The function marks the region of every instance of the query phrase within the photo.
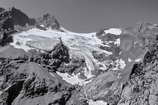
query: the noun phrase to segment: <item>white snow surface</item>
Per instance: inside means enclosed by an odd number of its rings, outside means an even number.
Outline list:
[[[62,38],[63,41],[68,47],[73,48],[84,48],[88,47],[88,49],[93,49],[91,48],[95,49],[97,46],[97,45],[101,44],[101,40],[97,38],[95,34],[97,33],[87,33],[87,34],[85,33],[81,34],[69,32],[62,32],[55,30],[50,29],[46,30],[46,31],[35,28],[32,29],[24,32],[19,33],[15,35],[14,36],[14,42],[11,44],[17,48],[19,48],[19,47],[24,49],[24,50],[28,51],[28,48],[26,48],[26,42],[35,40],[37,39],[33,38],[33,36],[36,37],[42,37],[44,38],[58,40],[58,38]],[[15,43],[19,41],[22,42],[23,42],[21,46],[21,47]]]
[[[117,70],[124,69],[126,66],[126,64],[124,60],[123,59],[119,59],[115,61],[116,65],[115,64],[116,68],[115,66],[112,70]]]
[[[58,75],[62,77],[62,79],[69,83],[73,85],[77,84],[82,86],[83,85],[84,85],[90,82],[91,81],[87,81],[83,79],[81,79],[78,77],[78,73],[77,75],[71,74],[73,75],[66,74],[68,73],[63,73],[57,72]]]
[[[120,35],[122,32],[122,30],[118,28],[111,28],[107,30],[105,30],[105,31],[106,34],[111,33],[109,34]]]
[[[116,44],[118,46],[120,46],[120,38],[116,39],[117,40],[113,43]]]
[[[89,101],[89,105],[107,105],[107,103],[103,101],[99,100],[97,101],[89,100],[88,103]]]
[[[135,62],[139,62],[143,59],[141,58],[137,58],[139,59],[135,59]]]
[[[132,62],[132,59],[130,58],[128,58],[128,62]]]
[[[23,50],[28,51],[35,48],[43,50],[52,50],[53,47],[59,42],[59,38],[61,38],[63,42],[70,50],[70,55],[76,53],[83,56],[85,59],[87,68],[84,72],[87,79],[91,78],[94,76],[91,72],[95,70],[96,70],[97,65],[95,64],[99,63],[94,58],[92,54],[92,51],[103,53],[107,56],[111,55],[113,53],[99,48],[99,44],[100,45],[104,46],[99,38],[97,38],[96,33],[97,32],[87,33],[77,33],[71,32],[62,27],[62,28],[60,29],[64,31],[62,32],[58,30],[53,30],[49,28],[46,30],[41,30],[37,28],[33,28],[27,31],[22,31],[24,32],[14,34],[13,37],[14,42],[10,44],[12,45],[16,48],[25,49]],[[116,35],[120,35],[122,31],[120,30],[122,29],[112,28],[104,31],[106,31],[106,33],[111,33]],[[72,75],[71,78],[65,78],[70,76],[67,76],[67,74],[59,74],[68,81],[69,81],[73,79],[72,78],[75,79],[77,83],[81,84],[82,80],[78,80],[78,78]],[[119,47],[120,42],[119,38],[115,41],[115,45],[116,43]],[[121,68],[125,67],[124,66],[124,63],[121,61],[117,61],[121,63]],[[103,66],[102,69],[106,70],[106,67]],[[107,43],[111,43],[110,41],[106,43],[109,44]],[[75,84],[72,81],[71,82],[72,83]],[[104,65],[103,63],[102,65]]]

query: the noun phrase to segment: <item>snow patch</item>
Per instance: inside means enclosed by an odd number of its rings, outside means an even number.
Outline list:
[[[126,64],[124,60],[120,59],[119,60],[120,68],[123,69],[125,68]]]
[[[122,32],[122,30],[117,28],[111,28],[107,30],[105,30],[105,31],[106,34],[111,33],[109,34],[120,35]]]
[[[120,46],[120,38],[116,39],[116,41],[114,43],[115,45]]]
[[[124,69],[126,66],[126,64],[124,60],[120,59],[119,59],[115,61],[116,65],[114,66],[116,67],[111,70],[117,70]]]
[[[106,71],[108,68],[106,65],[106,62],[97,62],[98,65],[100,70]]]
[[[76,75],[74,74],[70,75],[66,73],[62,73],[58,72],[56,73],[64,79],[62,80],[64,80],[69,83],[73,85],[77,84],[82,86],[83,85],[84,85],[90,82],[91,81],[87,81],[79,78],[77,73]]]
[[[107,102],[106,102],[99,100],[97,101],[89,100],[88,103],[89,101],[89,105],[107,105]]]
[[[135,62],[139,62],[143,59],[141,58],[139,58],[135,60]]]
[[[128,58],[128,62],[132,62],[132,59],[130,58]]]

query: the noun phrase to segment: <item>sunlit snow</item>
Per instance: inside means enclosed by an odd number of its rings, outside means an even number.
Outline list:
[[[62,73],[58,72],[56,73],[64,79],[62,80],[64,80],[69,83],[73,85],[77,84],[80,85],[84,85],[90,82],[91,81],[87,81],[83,79],[81,79],[78,77],[78,73],[77,75],[71,74],[73,75],[66,74],[68,73]]]
[[[132,62],[132,59],[130,58],[128,58],[128,62]]]
[[[111,28],[107,30],[105,30],[105,31],[106,34],[111,33],[109,34],[120,35],[122,33],[121,29],[115,28]]]
[[[89,105],[107,105],[107,103],[103,101],[99,100],[97,101],[89,100],[88,103],[89,101]]]
[[[97,67],[97,62],[94,58],[92,54],[92,51],[103,53],[107,56],[112,55],[113,53],[99,48],[100,45],[105,46],[100,39],[96,36],[96,32],[90,33],[77,33],[71,32],[63,28],[60,29],[64,31],[63,32],[58,30],[53,30],[50,28],[49,28],[45,30],[41,30],[37,28],[36,28],[29,29],[31,30],[20,32],[22,33],[17,33],[13,35],[13,43],[10,44],[16,48],[20,48],[26,50],[24,51],[29,51],[30,49],[34,49],[34,48],[42,50],[52,50],[57,43],[59,42],[59,38],[61,38],[63,42],[69,49],[70,54],[73,53],[77,53],[85,58],[87,68],[84,72],[87,79],[91,78],[95,75],[92,75],[92,71],[96,70],[98,66]],[[72,76],[68,76],[68,74],[59,74],[68,81],[72,83],[73,84],[77,84],[75,83],[83,84],[81,83],[85,81],[80,79],[74,75]],[[106,29],[106,33],[111,33],[116,35],[120,35],[121,34],[121,30],[116,28],[112,28],[107,30]],[[125,65],[122,61],[118,61],[117,66],[120,66],[122,69]],[[118,47],[120,44],[120,39],[118,39],[114,42]],[[106,64],[101,64],[102,66],[100,69],[106,70],[108,68],[104,65]],[[107,45],[113,42],[108,41],[106,46],[110,47]],[[77,80],[75,81],[69,81],[73,79]],[[114,68],[117,69],[117,68],[118,67]]]
[[[111,70],[115,70],[124,69],[126,66],[126,64],[124,60],[120,59],[119,59],[115,61],[116,65],[114,66],[116,67]]]
[[[143,59],[141,58],[137,58],[139,59],[135,59],[135,62],[139,62]]]
[[[116,44],[118,46],[120,46],[120,38],[116,39],[117,40],[113,43]]]

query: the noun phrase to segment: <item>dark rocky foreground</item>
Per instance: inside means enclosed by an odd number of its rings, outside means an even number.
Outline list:
[[[27,52],[21,49],[14,48],[14,47],[9,45],[10,40],[5,40],[11,37],[10,35],[17,32],[22,31],[26,28],[24,25],[29,24],[30,28],[31,26],[40,28],[42,30],[46,30],[45,26],[46,27],[51,27],[54,29],[60,30],[60,25],[56,19],[47,14],[35,21],[39,21],[35,24],[33,19],[31,19],[24,14],[14,8],[9,11],[5,11],[4,9],[0,9],[0,20],[1,36],[0,43],[1,41],[0,54],[0,105],[89,105],[88,101],[91,100],[96,101],[101,100],[107,102],[108,105],[158,105],[158,26],[156,25],[145,23],[147,24],[142,24],[138,27],[134,28],[128,28],[124,29],[122,34],[120,38],[122,42],[120,47],[115,47],[112,49],[102,48],[108,50],[114,50],[115,54],[112,58],[117,59],[121,57],[128,61],[128,62],[126,67],[122,70],[118,70],[114,71],[109,68],[108,70],[100,73],[96,73],[96,76],[87,84],[83,86],[75,85],[70,84],[63,80],[57,73],[58,72],[71,74],[75,72],[79,72],[85,65],[85,59],[74,57],[70,59],[69,48],[62,43],[62,40],[50,51],[41,52],[37,50],[31,50]],[[114,40],[117,36],[110,34],[104,36],[105,32],[102,30],[96,34],[103,42]],[[128,56],[129,58],[134,59],[141,56],[142,60],[136,62],[128,60]],[[108,58],[103,58],[103,55],[99,55],[95,54],[94,56],[101,61]],[[20,17],[26,21],[20,22],[16,19]],[[40,24],[44,24],[45,27],[41,27]],[[15,26],[21,27],[20,29],[16,27]],[[121,55],[117,54],[121,52]]]

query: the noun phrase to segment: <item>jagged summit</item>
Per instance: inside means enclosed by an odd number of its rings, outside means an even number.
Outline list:
[[[12,7],[10,11],[11,11],[12,18],[15,26],[16,25],[25,26],[26,24],[30,25],[34,25],[35,23],[35,19],[32,19],[30,18],[24,13],[20,10],[14,7],[13,8]]]
[[[37,26],[42,28],[42,27],[55,29],[58,30],[60,29],[60,25],[58,21],[55,17],[56,16],[51,16],[51,14],[47,13],[45,14],[41,17],[37,19]]]

